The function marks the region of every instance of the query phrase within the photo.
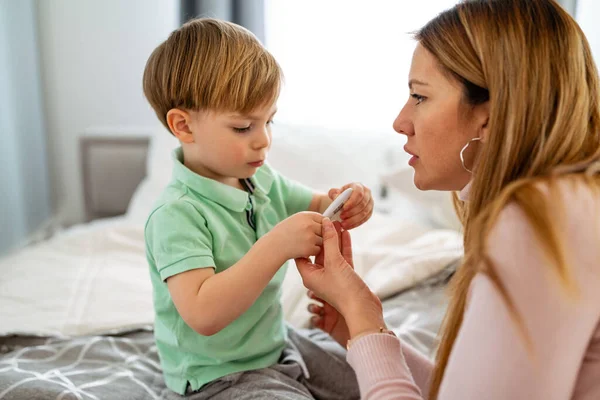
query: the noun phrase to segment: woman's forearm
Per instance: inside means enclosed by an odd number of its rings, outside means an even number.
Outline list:
[[[385,322],[383,316],[383,311],[381,303],[377,296],[365,287],[365,292],[358,295],[353,294],[353,298],[341,303],[345,305],[344,309],[339,310],[345,319],[351,339],[369,332],[378,332],[381,328],[385,328]]]

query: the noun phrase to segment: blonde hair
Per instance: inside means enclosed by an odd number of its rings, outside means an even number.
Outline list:
[[[556,188],[557,178],[580,180],[595,190],[600,189],[600,182],[597,175],[600,158],[600,94],[598,73],[586,38],[574,19],[553,0],[473,0],[461,2],[432,20],[415,35],[419,43],[436,57],[443,69],[463,84],[465,102],[469,105],[489,101],[490,115],[487,141],[481,145],[468,202],[462,203],[454,193],[455,206],[464,226],[465,257],[450,286],[451,296],[449,306],[440,334],[440,340],[430,393],[432,399],[437,398],[449,356],[462,322],[469,285],[477,272],[486,273],[499,290],[523,333],[524,325],[517,315],[515,308],[486,253],[487,238],[499,214],[510,202],[519,206],[532,226],[541,245],[568,293],[574,286],[558,225],[553,222],[552,213],[559,209]],[[550,195],[541,192],[540,181],[550,187]]]
[[[251,32],[241,26],[225,21],[208,18],[200,18],[188,22],[172,33],[169,38],[155,49],[148,59],[143,76],[143,87],[144,93],[162,124],[169,129],[166,119],[167,112],[174,108],[190,110],[228,111],[246,114],[258,108],[275,102],[278,96],[283,75],[280,67],[274,58]]]

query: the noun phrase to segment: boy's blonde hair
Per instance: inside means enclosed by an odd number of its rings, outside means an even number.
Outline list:
[[[278,96],[283,75],[280,67],[274,58],[251,32],[241,26],[225,21],[208,18],[200,18],[188,22],[172,33],[169,38],[155,49],[147,61],[143,77],[143,89],[146,97],[164,126],[169,129],[166,117],[168,111],[174,108],[189,110],[231,111],[246,114],[255,109],[275,102]]]

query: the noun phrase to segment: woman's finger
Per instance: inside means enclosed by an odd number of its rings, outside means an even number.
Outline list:
[[[297,258],[293,261],[295,261],[297,268],[301,275],[305,274],[309,274],[315,271],[321,270],[323,268],[322,267],[314,264],[307,258]]]
[[[334,221],[333,224],[335,228],[336,232],[338,236],[339,248],[341,254],[342,249],[341,236],[341,234],[343,230],[341,222],[337,221]]]
[[[313,328],[317,328],[322,329],[324,325],[324,321],[322,317],[318,316],[312,316],[310,320],[311,325]]]
[[[347,262],[354,268],[353,259],[352,245],[351,238],[349,231],[345,230],[341,233],[341,251],[342,255]]]
[[[326,265],[334,265],[334,263],[338,262],[341,255],[339,245],[339,241],[337,231],[334,226],[332,222],[327,218],[323,218],[323,248],[325,252],[324,260]]]
[[[323,307],[316,304],[310,304],[307,306],[307,310],[312,314],[322,316],[324,313],[324,309]]]

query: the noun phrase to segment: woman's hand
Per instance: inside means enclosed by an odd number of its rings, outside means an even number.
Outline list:
[[[313,292],[309,290],[308,297],[316,302],[309,305],[307,310],[313,315],[311,318],[311,325],[324,331],[336,340],[341,345],[345,347],[350,338],[347,326],[343,317],[335,308],[325,301],[316,296]],[[340,249],[342,256],[351,267],[354,268],[350,234],[346,231],[342,231],[341,225],[337,222],[334,222],[339,242]],[[315,264],[320,265],[324,265],[324,251],[322,251],[315,257]]]
[[[318,298],[323,300],[338,310],[347,324],[350,338],[369,329],[377,330],[380,326],[384,326],[381,303],[378,298],[374,295],[359,276],[355,272],[351,263],[342,254],[351,255],[351,247],[350,234],[346,231],[342,232],[338,239],[338,232],[329,218],[323,218],[323,251],[315,260],[314,264],[305,258],[296,258],[296,264],[305,285]],[[340,243],[344,247],[340,251]]]
[[[345,347],[350,337],[347,325],[343,317],[333,306],[321,299],[315,296],[313,292],[309,291],[307,296],[318,303],[311,303],[308,307],[308,311],[313,315],[311,318],[311,326],[322,330],[327,333],[342,346]]]

